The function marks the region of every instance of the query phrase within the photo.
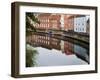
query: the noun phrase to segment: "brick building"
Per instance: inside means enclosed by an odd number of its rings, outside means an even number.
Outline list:
[[[38,29],[43,30],[48,32],[48,30],[59,30],[72,31],[76,32],[89,33],[90,23],[88,20],[87,22],[86,15],[80,15],[66,14],[59,14],[45,13],[41,13],[37,15],[36,16],[40,22],[40,24],[35,24],[35,28]],[[34,23],[33,24],[34,26]]]
[[[65,30],[66,31],[75,29],[74,28],[74,19],[73,15],[63,14],[55,14],[45,13],[41,13],[40,15],[39,13],[37,17],[40,22],[40,24],[36,24],[35,27],[37,29],[50,30],[48,29],[55,30]]]
[[[52,14],[50,17],[50,25],[51,23],[50,27],[52,27],[50,29],[56,30],[60,30],[61,28],[60,23],[61,25],[60,21],[61,15],[57,14]]]
[[[64,30],[67,31],[72,30],[73,32],[74,28],[74,15],[64,15]]]
[[[39,14],[37,17],[40,22],[40,24],[36,24],[35,27],[35,28],[39,29],[43,29],[47,30],[50,29],[50,18],[51,14],[49,13],[41,13],[43,14]]]

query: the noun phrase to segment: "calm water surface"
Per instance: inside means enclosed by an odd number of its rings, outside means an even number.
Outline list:
[[[61,39],[52,37],[49,35],[34,35],[27,37],[27,44],[28,42],[27,46],[30,47],[36,51],[34,51],[30,52],[29,50],[28,53],[26,53],[28,56],[29,57],[25,59],[27,59],[27,64],[30,66],[25,65],[28,67],[33,66],[55,66],[70,65],[85,65],[89,64],[89,45],[81,42],[76,41],[78,42],[73,41],[75,40],[65,39]],[[32,54],[31,56],[28,55]]]

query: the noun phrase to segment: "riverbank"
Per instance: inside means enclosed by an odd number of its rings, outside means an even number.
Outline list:
[[[70,38],[74,40],[75,40],[89,44],[89,36],[85,35],[81,35],[76,33],[66,33],[62,32],[58,33],[54,33],[42,32],[35,32],[34,34],[44,35],[45,34],[49,35],[56,38],[63,39]]]

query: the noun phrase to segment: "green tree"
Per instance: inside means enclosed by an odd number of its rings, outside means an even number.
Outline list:
[[[32,32],[36,32],[35,25],[36,24],[40,24],[40,20],[39,22],[38,18],[35,17],[34,13],[26,13],[26,35],[28,35],[32,33]],[[34,23],[33,25],[31,22],[31,21]]]
[[[35,66],[37,65],[36,60],[36,55],[38,55],[38,54],[37,50],[33,49],[35,48],[31,49],[26,46],[26,67],[30,67]]]

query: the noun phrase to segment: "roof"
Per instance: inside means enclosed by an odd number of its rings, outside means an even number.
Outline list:
[[[50,13],[41,13],[41,15],[40,13],[38,17],[48,17],[52,14]]]

